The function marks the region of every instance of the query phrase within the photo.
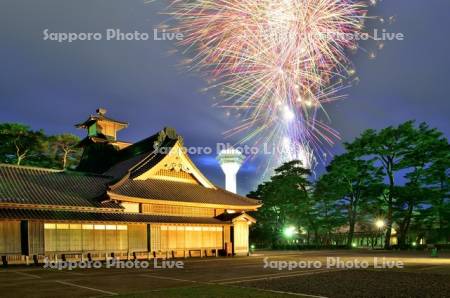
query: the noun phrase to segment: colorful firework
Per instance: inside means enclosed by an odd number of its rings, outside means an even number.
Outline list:
[[[185,61],[190,70],[198,70],[206,74],[210,85],[204,89],[219,88],[223,99],[218,106],[238,111],[241,116],[241,123],[225,134],[230,135],[244,133],[241,142],[253,141],[256,145],[271,143],[281,147],[290,146],[294,153],[287,154],[287,158],[297,157],[303,154],[310,166],[314,158],[313,151],[321,158],[320,154],[325,143],[331,145],[338,136],[337,132],[317,119],[317,112],[324,111],[323,104],[343,97],[340,91],[348,86],[347,79],[354,72],[346,52],[358,48],[356,39],[347,37],[356,36],[362,29],[366,14],[367,3],[363,1],[347,0],[173,0],[169,6],[167,13],[175,18],[175,25],[170,27],[172,30],[183,33],[184,38],[179,44],[190,58]]]

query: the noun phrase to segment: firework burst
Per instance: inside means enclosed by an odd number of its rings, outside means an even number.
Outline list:
[[[332,144],[338,135],[336,131],[317,119],[317,111],[324,111],[323,104],[341,98],[340,91],[347,86],[347,79],[353,70],[345,52],[358,48],[356,40],[344,37],[356,34],[361,31],[366,14],[366,3],[361,1],[343,0],[176,0],[171,2],[166,13],[174,17],[175,23],[171,30],[183,33],[184,39],[179,43],[189,58],[185,61],[190,70],[198,70],[205,74],[210,84],[205,90],[218,87],[223,100],[217,106],[238,111],[241,116],[241,123],[225,134],[245,133],[242,142],[252,141],[258,144],[270,142],[277,144],[287,144],[304,147],[310,164],[314,158],[310,152],[320,152],[325,144]],[[301,149],[288,157],[302,155]]]

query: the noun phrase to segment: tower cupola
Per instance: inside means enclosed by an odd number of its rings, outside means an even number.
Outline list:
[[[106,116],[107,110],[103,108],[96,109],[96,115],[90,115],[88,119],[84,122],[76,125],[77,128],[82,128],[87,130],[88,137],[95,138],[103,139],[107,141],[111,141],[113,142],[117,140],[117,132],[127,127],[128,127],[128,123],[112,119]]]

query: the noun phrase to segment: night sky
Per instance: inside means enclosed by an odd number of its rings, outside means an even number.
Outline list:
[[[183,137],[187,146],[214,146],[218,142],[224,142],[222,133],[236,124],[235,118],[225,116],[225,111],[213,107],[215,92],[203,93],[199,90],[207,85],[198,74],[183,72],[178,66],[183,56],[169,53],[174,47],[173,41],[80,41],[69,44],[43,40],[43,29],[53,32],[104,32],[109,28],[117,28],[124,32],[136,30],[149,33],[167,17],[158,14],[168,3],[163,0],[147,3],[142,0],[38,0],[0,0],[0,122],[22,122],[36,129],[43,129],[49,134],[68,132],[84,136],[84,132],[75,129],[73,125],[84,120],[100,106],[108,109],[108,116],[131,123],[128,128],[119,134],[121,140],[136,141],[151,135],[165,126],[174,127]],[[388,41],[375,59],[369,59],[366,52],[360,51],[352,57],[360,80],[359,84],[347,90],[348,99],[326,106],[332,120],[331,125],[339,131],[344,141],[350,140],[368,128],[380,128],[412,119],[425,121],[449,135],[450,95],[450,41],[449,37],[450,19],[450,0],[404,0],[392,1],[384,0],[369,13],[384,17],[395,16],[396,22],[386,27],[391,32],[399,32],[405,35],[405,41]],[[238,191],[243,195],[253,188],[261,175],[261,161],[255,160],[247,163],[238,175]],[[214,156],[193,156],[194,161],[214,183],[224,186],[224,178]],[[338,153],[343,151],[339,141],[330,151]],[[371,49],[371,44],[361,46]],[[237,140],[225,140],[231,143]]]

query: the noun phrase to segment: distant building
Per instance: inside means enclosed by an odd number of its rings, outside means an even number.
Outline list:
[[[127,123],[107,118],[105,110],[99,109],[96,114],[76,126],[88,130],[88,136],[79,143],[85,149],[77,171],[60,171],[40,168],[0,165],[0,254],[5,262],[23,262],[26,258],[40,260],[47,256],[53,258],[91,258],[103,259],[113,255],[120,258],[165,257],[209,256],[224,253],[247,254],[249,250],[248,239],[249,225],[256,221],[245,212],[257,210],[261,206],[260,202],[224,190],[212,184],[197,168],[183,149],[183,140],[172,128],[166,128],[152,136],[133,144],[117,141],[117,131],[127,127]]]
[[[229,149],[225,149],[220,152],[217,158],[225,175],[225,190],[235,193],[237,192],[237,187],[236,176],[244,160],[243,154],[239,151],[230,147]]]

